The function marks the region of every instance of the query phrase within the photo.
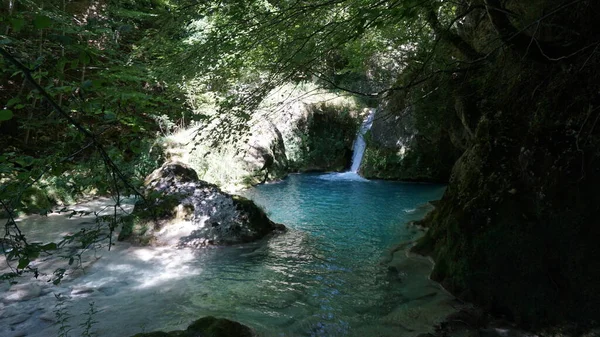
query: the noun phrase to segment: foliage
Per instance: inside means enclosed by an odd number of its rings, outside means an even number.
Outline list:
[[[173,160],[182,161],[193,167],[198,173],[200,179],[213,183],[226,190],[231,191],[263,182],[268,173],[268,180],[283,178],[289,172],[309,169],[332,170],[342,170],[347,164],[356,130],[358,103],[353,97],[344,96],[321,89],[318,85],[310,82],[287,83],[271,91],[263,100],[244,127],[249,129],[240,137],[229,134],[227,141],[219,142],[211,137],[216,132],[222,132],[228,128],[217,121],[196,125],[186,129],[182,129],[164,138],[162,143],[167,156]],[[203,115],[219,115],[213,94],[203,92],[198,86],[192,85],[201,83],[195,80],[185,85],[187,99],[194,112]],[[206,140],[198,143],[189,141],[196,134],[201,134],[197,138]],[[309,121],[312,133],[308,134]],[[265,166],[272,158],[273,164]],[[315,118],[315,113],[323,116]],[[318,124],[312,122],[319,118]]]
[[[65,303],[66,299],[59,295],[55,295],[57,302],[55,306],[54,312],[56,320],[56,324],[58,325],[58,337],[68,337],[70,332],[72,329],[71,324],[70,326],[69,321],[72,317],[68,310]]]
[[[419,1],[372,2],[361,0],[343,0],[339,1],[283,1],[275,2],[253,1],[209,1],[203,2],[179,1],[173,10],[177,15],[171,20],[169,35],[183,41],[185,48],[165,56],[171,76],[180,76],[192,81],[205,92],[214,94],[219,113],[207,116],[207,125],[216,119],[224,120],[223,124],[211,134],[211,138],[221,140],[232,134],[241,136],[252,114],[271,90],[285,83],[311,81],[333,90],[344,90],[368,98],[377,98],[390,88],[397,75],[408,63],[416,49],[412,43],[418,37],[427,42],[431,30],[421,23]],[[182,28],[181,21],[189,23]]]
[[[136,53],[136,46],[147,36],[142,28],[154,25],[154,13],[145,12],[165,7],[155,2],[131,2],[118,4],[100,1],[86,3],[65,1],[9,1],[0,18],[1,49],[0,96],[0,125],[1,139],[0,171],[2,211],[9,219],[6,225],[6,236],[13,248],[11,258],[18,258],[17,274],[28,268],[29,261],[36,257],[38,249],[26,241],[13,219],[19,213],[38,212],[45,215],[54,203],[70,203],[83,196],[113,193],[119,195],[133,193],[145,175],[157,165],[160,155],[153,147],[157,116],[179,119],[185,107],[176,100],[182,95],[157,79],[150,61],[152,55]]]
[[[54,294],[57,301],[54,308],[54,313],[56,320],[55,325],[58,325],[57,337],[69,337],[73,328],[70,324],[70,321],[74,318],[73,314],[69,311],[70,309],[67,305],[67,299],[59,294]],[[95,302],[89,302],[89,307],[87,312],[80,314],[86,318],[79,326],[81,330],[80,336],[85,337],[91,337],[96,335],[93,331],[93,326],[98,323],[94,317],[98,312],[95,306]]]
[[[91,337],[95,335],[92,331],[93,326],[99,322],[95,320],[94,315],[98,312],[96,308],[95,307],[95,303],[90,301],[88,310],[85,314],[86,318],[86,320],[80,324],[80,326],[83,330],[81,334],[82,337]]]

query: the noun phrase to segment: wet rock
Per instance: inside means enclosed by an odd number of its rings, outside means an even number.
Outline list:
[[[46,311],[39,316],[40,320],[51,323],[55,323],[56,321],[56,315],[55,313],[50,311]]]
[[[24,322],[31,317],[27,314],[21,314],[12,317],[8,320],[8,324],[11,325],[15,325]]]
[[[77,287],[73,288],[70,294],[72,295],[70,296],[85,296],[89,295],[95,291],[95,289],[88,287]]]
[[[227,336],[234,337],[252,337],[254,334],[250,328],[237,322],[221,318],[216,318],[212,316],[208,316],[200,319],[191,324],[187,329],[188,335],[195,335],[199,333],[203,333],[208,337],[223,337]]]
[[[185,330],[179,330],[168,332],[163,332],[159,331],[147,333],[142,333],[134,335],[133,337],[214,337],[251,337],[255,336],[252,330],[248,327],[237,322],[222,318],[216,318],[212,316],[206,316],[194,322]]]
[[[361,172],[365,178],[374,178],[394,180],[441,182],[447,182],[453,165],[464,149],[465,137],[459,118],[453,117],[448,118],[447,132],[442,133],[436,132],[432,133],[430,129],[419,128],[418,123],[415,119],[416,114],[415,107],[408,104],[399,96],[391,97],[387,104],[380,108],[371,128],[370,137],[361,166]]]
[[[119,236],[119,240],[125,240],[137,244],[146,245],[151,244],[196,247],[211,245],[230,245],[255,241],[275,231],[285,230],[284,226],[270,221],[264,211],[247,199],[222,192],[217,186],[198,179],[196,172],[184,164],[171,162],[165,164],[148,176],[145,182],[145,194],[146,202],[137,204],[132,215],[126,222]]]
[[[466,307],[457,312],[450,315],[446,318],[446,322],[449,323],[457,322],[470,327],[477,328],[487,325],[488,321],[487,315],[481,310],[475,307]]]
[[[3,301],[9,303],[13,302],[26,301],[40,296],[42,290],[40,286],[34,283],[26,283],[20,284],[13,285],[3,297]]]
[[[104,295],[107,296],[112,296],[118,293],[119,291],[120,290],[116,287],[102,287],[97,290],[100,292]]]

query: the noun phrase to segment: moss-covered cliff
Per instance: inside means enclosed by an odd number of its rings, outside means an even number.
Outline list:
[[[592,24],[600,10],[599,4],[582,3],[561,9],[561,15],[549,20],[559,28],[546,27],[543,38],[552,37],[553,50],[537,42],[538,34],[530,38],[532,51],[509,39],[501,50],[488,50],[476,71],[460,75],[461,79],[474,89],[469,99],[474,105],[477,115],[467,149],[454,166],[448,188],[437,209],[422,222],[429,227],[427,235],[417,244],[416,251],[432,255],[436,261],[433,277],[462,298],[475,302],[522,325],[538,329],[567,324],[575,333],[600,323],[596,312],[600,302],[600,227],[597,220],[600,215],[600,201],[596,189],[600,182],[600,109],[600,59],[593,46],[598,46]],[[471,32],[477,36],[506,38],[498,25],[504,23],[493,13],[487,13],[492,20],[483,21]],[[555,7],[559,2],[553,1],[528,8],[536,13],[526,12],[523,6],[509,3],[507,10],[531,15]],[[549,55],[550,51],[571,48],[572,43],[581,47],[559,57]],[[576,41],[564,32],[577,33]]]
[[[296,171],[342,171],[350,167],[352,156],[352,147],[358,131],[360,120],[356,110],[349,107],[328,105],[324,103],[307,107],[307,115],[297,121],[293,130],[296,152],[292,157],[291,164],[291,170]]]
[[[478,111],[471,106],[472,98],[466,99],[460,94],[468,89],[468,84],[451,76],[441,74],[435,76],[436,80],[419,86],[418,90],[393,93],[384,99],[377,113],[367,138],[367,147],[361,167],[361,174],[367,178],[430,182],[448,182],[453,165],[467,147],[470,136],[470,129],[461,120],[466,111],[477,119]],[[422,91],[428,92],[426,100],[419,96]],[[403,84],[404,78],[399,78],[398,85]]]

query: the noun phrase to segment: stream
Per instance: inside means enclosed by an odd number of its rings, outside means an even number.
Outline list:
[[[145,331],[181,329],[202,316],[211,315],[233,319],[251,327],[261,336],[413,336],[428,332],[457,306],[456,301],[428,277],[432,265],[426,258],[408,255],[401,249],[391,252],[399,243],[414,240],[420,232],[405,223],[423,217],[430,208],[426,201],[440,199],[445,187],[441,185],[404,183],[366,180],[353,173],[292,175],[280,183],[262,185],[242,192],[264,208],[272,220],[287,225],[288,232],[252,244],[195,250],[164,247],[135,247],[119,242],[109,251],[105,249],[91,250],[82,257],[82,269],[73,270],[57,287],[48,282],[52,270],[68,263],[56,256],[37,263],[45,274],[36,281],[25,276],[12,286],[5,282],[0,289],[0,336],[58,336],[60,323],[59,308],[71,316],[66,322],[71,329],[69,336],[79,336],[83,333],[91,302],[96,312],[92,316],[96,322],[90,330],[98,336],[128,336]],[[71,218],[55,214],[46,217],[30,216],[18,222],[31,240],[48,241],[82,228],[94,226],[93,215]],[[79,209],[99,210],[111,203],[111,199],[100,199],[75,207]],[[7,271],[5,262],[1,261],[2,273]]]

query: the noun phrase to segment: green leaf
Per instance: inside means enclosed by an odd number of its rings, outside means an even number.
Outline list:
[[[37,15],[39,16],[36,16],[33,22],[34,26],[38,29],[42,29],[50,27],[52,23],[52,21],[51,19],[47,17],[42,15]]]
[[[67,59],[63,57],[57,63],[56,67],[59,72],[63,72],[66,64],[67,63]]]
[[[140,154],[142,151],[141,146],[141,142],[138,140],[134,140],[130,142],[129,146],[130,150],[136,154]]]
[[[90,57],[87,52],[82,52],[80,55],[80,61],[85,65],[90,63]]]
[[[24,157],[19,157],[14,160],[15,162],[24,167],[26,167],[34,163],[34,158],[30,156],[22,156]]]
[[[65,35],[51,34],[50,36],[49,34],[49,39],[56,41],[63,45],[70,45],[74,43],[74,41],[72,37]]]
[[[25,268],[29,265],[30,261],[27,257],[22,257],[24,258],[20,258],[19,261],[17,268],[18,269],[23,269]]]
[[[116,115],[112,112],[105,112],[104,116],[103,117],[105,120],[110,121],[116,120]]]
[[[101,88],[103,84],[103,81],[101,80],[92,80],[92,87],[95,89]]]
[[[4,110],[0,110],[0,121],[5,121],[9,120],[13,118],[13,113],[11,110],[5,109]]]
[[[40,248],[43,250],[47,250],[45,251],[52,250],[56,250],[58,248],[56,243],[52,243],[54,242],[43,245]]]
[[[18,97],[16,97],[11,99],[7,102],[6,106],[10,107],[20,102],[20,98]]]
[[[33,249],[27,253],[27,259],[30,260],[34,260],[38,258],[40,254],[40,251],[38,247],[37,246],[33,246]]]
[[[24,26],[25,24],[25,20],[22,18],[11,18],[10,21],[10,23],[14,31],[17,32],[21,30]]]

